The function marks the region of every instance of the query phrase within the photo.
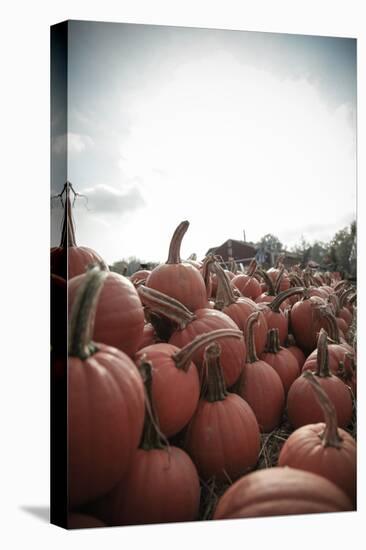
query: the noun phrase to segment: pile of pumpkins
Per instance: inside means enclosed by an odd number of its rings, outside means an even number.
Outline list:
[[[246,271],[224,269],[215,256],[209,255],[202,261],[180,259],[181,243],[190,223],[182,221],[172,235],[167,262],[127,277],[111,272],[96,252],[76,246],[70,198],[66,193],[63,242],[51,251],[52,288],[55,296],[68,289],[68,470],[69,528],[192,521],[199,520],[202,487],[212,481],[229,486],[217,500],[211,519],[237,518],[356,510],[356,441],[346,429],[354,419],[356,388],[356,352],[350,329],[356,315],[356,292],[352,284],[333,275],[295,267],[288,271],[281,263],[266,271],[253,262]],[[277,466],[258,470],[262,434],[278,429],[285,414],[293,429],[281,448]],[[63,331],[57,325],[52,336],[53,353],[62,348]]]

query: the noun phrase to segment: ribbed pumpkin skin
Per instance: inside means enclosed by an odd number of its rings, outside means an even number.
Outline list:
[[[324,414],[311,387],[303,376],[300,376],[292,385],[288,393],[287,400],[287,408],[289,420],[294,427],[298,428],[306,424],[313,424],[322,422],[324,418]],[[316,376],[318,381],[334,405],[336,410],[338,422],[338,426],[344,428],[349,424],[352,418],[352,399],[350,391],[347,387],[340,379],[333,375],[326,377],[322,377]]]
[[[129,525],[192,521],[197,518],[199,509],[200,489],[197,471],[190,457],[182,450],[171,445],[167,450],[158,449],[146,450],[138,449],[127,475],[107,496],[92,505],[93,512],[109,525]]]
[[[131,282],[125,277],[113,272],[109,272],[105,280],[99,299],[96,312],[93,336],[93,340],[99,342],[115,347],[119,349],[131,357],[135,354],[138,349],[143,338],[144,322],[144,310],[136,290]],[[77,290],[83,281],[85,276],[81,275],[70,280],[68,284],[69,314],[70,314]]]
[[[278,466],[288,466],[321,475],[331,481],[338,486],[348,495],[352,502],[355,502],[356,496],[356,443],[350,434],[338,427],[338,433],[342,439],[341,448],[329,446],[324,446],[321,437],[325,428],[325,423],[318,423],[303,426],[291,434],[285,442],[281,450],[278,461]]]
[[[74,277],[85,273],[91,264],[102,264],[104,269],[109,270],[107,265],[98,253],[88,247],[71,246],[67,247],[56,247],[51,250],[51,273],[58,275],[66,279],[70,279]]]
[[[282,348],[278,353],[264,352],[261,354],[260,359],[269,364],[277,373],[281,379],[286,394],[292,384],[300,374],[300,369],[297,361],[293,354],[285,348]]]
[[[142,432],[144,417],[144,392],[142,380],[135,365],[127,355],[118,350],[102,344],[97,344],[99,350],[90,357],[83,361],[75,357],[70,357],[68,364],[68,482],[69,505],[72,509],[99,497],[112,489],[128,469],[138,446]]]
[[[259,425],[260,431],[266,433],[272,431],[275,427],[279,425],[285,405],[285,395],[282,382],[276,371],[269,365],[261,360],[251,363],[246,363],[243,372],[241,383],[238,393],[251,407],[257,419]]]
[[[306,360],[306,357],[301,349],[297,346],[289,346],[285,348],[293,354],[296,359],[301,370]]]
[[[169,343],[180,348],[192,341],[197,336],[218,329],[228,328],[233,329],[238,329],[238,327],[232,319],[220,311],[205,308],[195,311],[196,318],[191,322],[182,330],[178,330],[174,332],[169,340]],[[221,355],[221,364],[224,376],[226,386],[229,387],[237,381],[245,364],[246,350],[244,339],[238,340],[231,338],[220,339]],[[194,363],[199,370],[202,368],[204,356],[204,349],[200,348],[193,356],[192,359]]]
[[[227,474],[232,481],[245,473],[248,468],[254,467],[258,459],[260,447],[260,435],[257,420],[249,405],[240,396],[233,394],[228,394],[224,400],[211,402],[201,399],[194,415],[188,427],[185,442],[185,447],[195,464],[201,477],[206,480],[215,475],[217,480],[227,481]]]
[[[148,346],[138,351],[135,358],[137,362],[143,358],[147,361],[151,361],[152,365],[152,394],[153,402],[158,418],[160,429],[167,438],[177,433],[189,422],[193,415],[199,401],[200,387],[199,377],[197,369],[192,361],[187,371],[177,368],[172,358],[175,353],[179,351],[179,347],[164,343]]]
[[[275,467],[256,471],[241,478],[232,485],[223,495],[218,502],[213,519],[228,519],[318,513],[346,511],[352,511],[352,504],[346,494],[338,487],[330,481],[316,474],[291,468]]]
[[[240,330],[242,330],[245,335],[247,320],[250,314],[258,310],[255,303],[250,298],[238,298],[237,302],[223,308],[222,312],[229,316],[236,324]],[[260,313],[258,320],[253,329],[255,345],[258,355],[263,352],[265,347],[268,328],[264,315]]]
[[[146,286],[159,291],[179,301],[191,311],[194,312],[198,309],[206,307],[208,300],[205,284],[201,274],[197,268],[188,263],[179,263],[175,264],[162,264],[153,269],[146,281]]]
[[[97,518],[84,514],[76,513],[72,513],[74,514],[69,514],[68,519],[68,523],[67,528],[70,529],[95,528],[96,527],[104,527],[107,525]]]
[[[333,369],[338,367],[338,362],[344,360],[345,353],[354,353],[352,347],[347,344],[328,344],[327,348],[328,350],[328,355],[329,367],[333,372]],[[316,366],[317,356],[317,349],[314,349],[311,353],[306,359],[302,369],[307,369],[309,364],[313,365],[314,363]],[[313,368],[310,370],[314,370]]]
[[[305,355],[309,355],[317,346],[317,336],[321,328],[327,329],[328,328],[326,319],[322,318],[317,308],[322,305],[325,306],[325,301],[319,297],[313,296],[308,299],[299,301],[294,304],[291,310],[291,321],[292,329],[297,345],[301,348]]]
[[[254,300],[262,293],[262,290],[259,282],[255,278],[245,274],[240,274],[233,277],[231,281],[231,286],[235,286],[241,293],[244,296]]]
[[[288,322],[287,318],[284,313],[281,309],[278,313],[273,311],[264,303],[259,303],[258,307],[263,314],[267,324],[268,330],[272,329],[277,328],[279,332],[280,345],[284,347],[286,339],[288,335]]]

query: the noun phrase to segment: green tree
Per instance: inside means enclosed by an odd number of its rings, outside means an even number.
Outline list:
[[[260,240],[257,244],[257,247],[262,249],[267,250],[273,253],[278,253],[282,251],[283,250],[283,246],[281,242],[278,237],[272,234],[265,234]]]

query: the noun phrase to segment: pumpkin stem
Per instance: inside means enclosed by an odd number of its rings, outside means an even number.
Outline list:
[[[232,329],[218,329],[213,331],[199,335],[193,339],[190,343],[186,344],[183,348],[175,353],[172,357],[178,369],[181,369],[187,372],[192,359],[193,354],[201,347],[210,343],[218,339],[227,337],[242,338],[243,334],[240,330]]]
[[[331,340],[336,344],[340,344],[340,340],[339,329],[335,316],[329,309],[329,307],[325,306],[319,306],[320,315],[326,320],[328,330],[328,334]]]
[[[254,274],[256,270],[258,265],[256,260],[254,259],[252,259],[248,267],[247,274],[249,277],[253,277]]]
[[[328,298],[328,302],[333,311],[334,315],[337,316],[339,315],[340,307],[340,301],[338,297],[335,293],[331,293]]]
[[[215,273],[217,277],[217,283],[218,283],[215,300],[215,309],[222,309],[234,303],[236,303],[237,299],[235,296],[232,288],[224,270],[216,261],[212,266],[212,268]]]
[[[209,402],[223,401],[228,394],[226,388],[220,360],[221,348],[219,344],[215,342],[206,347],[204,353],[204,365],[201,397]]]
[[[258,322],[259,311],[254,312],[248,317],[246,326],[245,337],[247,349],[247,354],[246,363],[254,363],[258,361],[258,357],[256,353],[255,343],[254,338],[254,324]]]
[[[349,297],[353,294],[354,290],[354,289],[351,285],[351,287],[345,290],[340,294],[339,298],[339,302],[340,308],[344,307]]]
[[[304,292],[304,288],[302,287],[293,287],[279,293],[276,297],[271,303],[267,304],[273,312],[279,313],[279,309],[281,304],[287,299],[292,296],[298,294],[303,294]]]
[[[336,410],[332,402],[312,372],[309,370],[304,372],[303,376],[308,380],[317,398],[317,400],[323,411],[325,419],[325,428],[320,437],[324,447],[331,447],[340,448],[342,444],[342,439],[339,434],[337,427],[337,417]]]
[[[326,331],[322,328],[319,333],[317,347],[317,369],[315,374],[320,377],[327,377],[331,376],[329,365],[328,340],[328,335]]]
[[[267,352],[276,354],[277,353],[281,350],[281,347],[279,337],[279,332],[278,328],[272,328],[268,330],[267,335],[267,339],[265,351]]]
[[[78,357],[83,360],[94,354],[98,350],[92,341],[92,337],[94,328],[94,322],[98,299],[108,272],[101,270],[99,266],[92,266],[86,273],[83,281],[77,292],[73,306],[70,319],[69,340],[69,356]]]
[[[300,276],[293,272],[290,272],[288,276],[291,284],[292,286],[296,286],[300,287],[303,286],[303,282],[300,277]]]
[[[175,230],[170,243],[168,258],[166,264],[177,264],[181,263],[180,251],[181,247],[182,240],[189,226],[189,221],[182,221]]]
[[[267,287],[267,295],[271,296],[275,296],[276,294],[272,279],[271,279],[266,271],[259,267],[258,266],[257,271],[257,272],[263,279],[264,280]]]
[[[209,254],[204,258],[202,266],[202,275],[205,285],[207,294],[208,294],[210,282],[210,272],[211,266],[215,261],[214,255],[213,254]]]
[[[144,306],[148,307],[152,311],[160,314],[177,324],[180,329],[184,329],[188,324],[196,318],[196,316],[182,304],[177,300],[161,292],[143,285],[138,286],[137,291]]]
[[[276,296],[279,292],[281,281],[282,278],[285,270],[285,266],[283,265],[281,265],[280,269],[275,281],[274,288],[274,289]]]
[[[152,362],[145,360],[144,355],[138,365],[138,367],[144,384],[145,394],[145,414],[143,430],[140,443],[139,448],[146,450],[159,449],[165,448],[165,445],[163,445],[162,440],[168,443],[166,438],[160,430],[159,424],[155,408],[153,404],[152,395]]]

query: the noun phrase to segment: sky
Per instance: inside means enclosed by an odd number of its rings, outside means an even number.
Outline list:
[[[69,25],[67,80],[67,131],[61,94],[65,88],[57,75],[58,59],[55,45],[53,55],[55,77],[52,81],[52,154],[51,193],[59,193],[65,181],[65,150],[67,142],[67,177],[77,191],[88,198],[77,198],[74,209],[77,244],[92,247],[109,263],[133,256],[145,261],[166,261],[170,238],[179,222],[186,219],[191,223],[182,243],[182,259],[195,252],[201,260],[209,248],[220,245],[228,239],[244,239],[255,242],[268,233],[275,234],[288,249],[302,239],[326,241],[356,218],[356,43],[355,39],[177,27],[71,21]],[[52,245],[58,244],[62,214],[61,207],[52,208]]]

